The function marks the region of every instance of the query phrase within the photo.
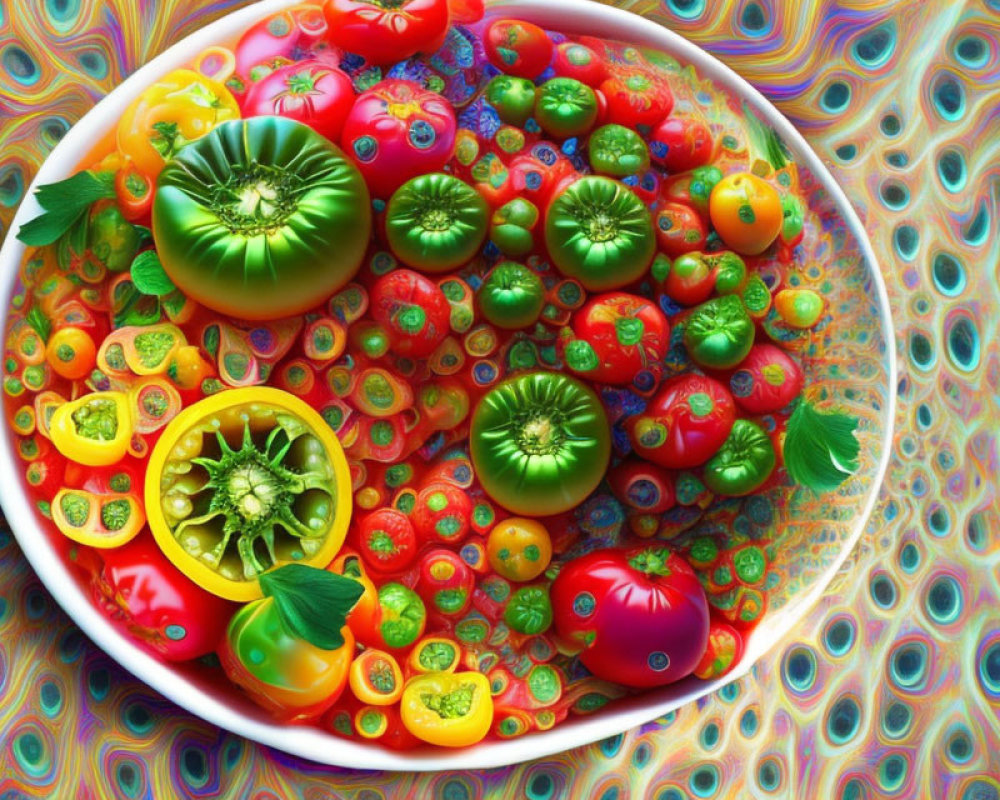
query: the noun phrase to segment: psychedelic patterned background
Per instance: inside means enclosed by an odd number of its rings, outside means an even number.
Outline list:
[[[901,369],[900,400],[892,463],[869,529],[819,606],[745,678],[698,703],[634,732],[546,761],[483,773],[419,776],[372,775],[318,767],[219,731],[181,711],[120,669],[76,629],[35,578],[8,532],[0,529],[0,798],[167,798],[172,796],[378,800],[383,797],[640,798],[914,798],[1000,800],[1000,515],[997,500],[1000,283],[998,279],[1000,192],[1000,1],[825,0],[622,0],[619,4],[662,22],[699,43],[753,82],[798,126],[828,163],[865,221],[891,291]],[[73,122],[135,67],[191,31],[245,2],[233,0],[0,0],[0,237],[41,160]]]

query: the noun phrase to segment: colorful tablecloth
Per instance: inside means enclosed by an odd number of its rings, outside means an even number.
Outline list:
[[[1000,1],[840,0],[623,0],[618,4],[663,23],[701,44],[755,84],[799,127],[830,166],[864,220],[890,288],[900,362],[899,407],[890,469],[868,531],[820,604],[744,679],[649,726],[552,759],[478,774],[403,775],[358,773],[313,765],[225,733],[183,712],[122,670],[78,631],[38,582],[9,533],[0,526],[0,798],[341,798],[425,797],[442,798],[737,798],[794,797],[839,800],[886,797],[952,800],[1000,800],[1000,513],[997,502],[1000,285],[1000,178]],[[238,0],[14,0],[0,3],[0,236],[5,230],[35,170],[63,133],[98,99],[141,63],[196,28],[243,4]]]

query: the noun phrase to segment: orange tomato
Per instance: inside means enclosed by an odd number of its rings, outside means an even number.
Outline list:
[[[96,346],[91,336],[85,331],[76,327],[67,327],[54,332],[47,343],[45,355],[47,362],[55,373],[69,380],[79,380],[87,377],[96,365]]]
[[[783,211],[780,197],[776,189],[753,173],[741,172],[726,176],[715,185],[709,199],[709,211],[712,225],[728,247],[744,255],[757,255],[767,249],[774,241],[781,229],[783,218]]]
[[[488,536],[487,547],[488,560],[496,573],[509,580],[518,582],[529,581],[537,577],[548,567],[552,556],[552,548],[550,536],[544,525],[533,519],[517,517],[511,517],[495,525]]]

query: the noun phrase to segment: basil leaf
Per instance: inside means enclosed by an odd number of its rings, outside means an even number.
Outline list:
[[[51,333],[52,325],[49,319],[39,306],[35,305],[27,313],[25,317],[26,321],[29,325],[38,335],[44,343],[47,343]]]
[[[138,254],[132,262],[130,271],[132,283],[138,291],[144,294],[159,297],[169,294],[177,289],[164,270],[157,254],[154,250],[148,250]]]
[[[783,452],[785,466],[790,476],[799,484],[819,493],[833,490],[857,470],[860,445],[854,433],[859,422],[856,417],[836,412],[821,412],[803,399],[796,407],[787,424]]]
[[[363,594],[364,588],[360,582],[323,569],[295,563],[289,563],[259,575],[259,583],[264,596],[273,598],[282,621],[290,633],[309,642],[320,649],[335,650],[345,643],[340,631],[346,623],[346,616]]]
[[[43,213],[21,226],[16,238],[29,246],[42,246],[54,243],[76,223],[80,220],[94,202],[115,197],[114,182],[114,172],[97,173],[84,171],[62,181],[41,186],[36,191],[36,199],[43,209]]]

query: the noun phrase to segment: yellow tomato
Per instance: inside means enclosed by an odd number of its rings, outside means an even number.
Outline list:
[[[494,571],[506,579],[517,582],[529,581],[539,576],[549,565],[552,555],[551,539],[547,530],[541,523],[534,519],[513,517],[499,522],[490,532],[487,543],[487,553],[489,562]]]
[[[489,731],[492,724],[494,710],[489,681],[482,673],[469,671],[460,673],[434,672],[417,675],[408,680],[404,689],[400,708],[402,721],[406,729],[417,738],[432,744],[448,747],[459,747],[471,745],[482,740]]]
[[[398,701],[402,694],[404,685],[402,672],[396,658],[389,653],[375,649],[367,649],[356,656],[351,665],[349,676],[349,684],[354,695],[359,701],[372,705],[391,705]]]
[[[179,69],[168,74],[147,88],[125,112],[117,128],[117,144],[122,155],[132,160],[138,170],[154,181],[167,161],[186,143],[204,136],[221,122],[240,118],[239,107],[234,97],[223,84],[191,70]]]
[[[125,392],[108,391],[86,394],[76,400],[59,405],[54,411],[49,422],[49,432],[52,442],[63,456],[85,466],[106,466],[114,464],[122,459],[128,450],[134,427],[134,421],[128,396]]]
[[[454,639],[442,636],[428,636],[419,640],[410,652],[407,661],[407,665],[410,671],[414,673],[445,672],[454,672],[460,662],[462,654],[462,648]]]
[[[338,552],[346,536],[351,514],[350,472],[344,452],[332,429],[311,406],[289,393],[274,388],[257,386],[223,391],[187,407],[167,425],[150,455],[145,482],[145,505],[151,531],[162,551],[182,572],[207,591],[232,600],[248,601],[261,597],[258,575],[288,561],[325,568]]]
[[[756,255],[767,249],[773,242],[781,229],[783,218],[782,204],[777,190],[761,178],[751,173],[741,172],[726,176],[713,187],[709,201],[709,211],[713,227],[728,247],[744,255]]]
[[[52,519],[60,531],[71,540],[100,549],[116,548],[125,544],[137,535],[146,521],[142,507],[133,494],[117,493],[100,494],[84,490],[61,488],[51,502]]]

